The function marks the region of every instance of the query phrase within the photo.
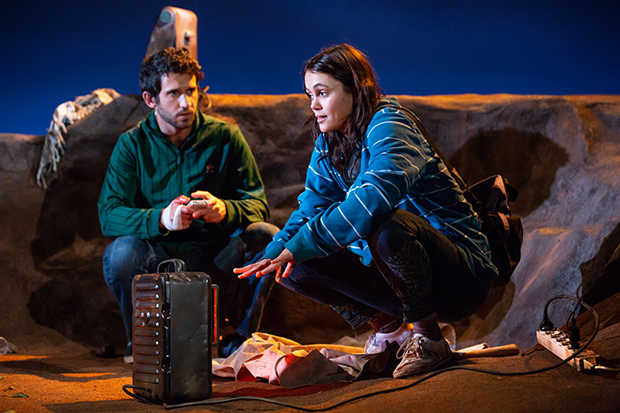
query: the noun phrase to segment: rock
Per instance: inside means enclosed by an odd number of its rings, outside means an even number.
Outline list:
[[[397,96],[401,103],[414,111],[468,183],[501,172],[521,193],[513,206],[514,213],[522,217],[525,230],[522,259],[509,284],[494,289],[478,313],[455,325],[459,348],[480,342],[496,345],[513,343],[523,348],[532,347],[546,301],[559,294],[590,296],[598,304],[618,292],[618,283],[610,282],[603,269],[620,243],[620,178],[620,96],[571,96],[459,95],[422,97]],[[17,344],[32,339],[32,334],[45,325],[73,340],[98,348],[110,345],[124,349],[124,335],[120,313],[102,278],[101,257],[109,241],[100,234],[96,203],[108,160],[118,136],[150,113],[139,96],[126,95],[97,110],[94,114],[68,128],[66,154],[60,160],[58,174],[46,177],[50,187],[43,191],[34,182],[43,137],[0,134],[0,195],[0,224],[4,236],[0,244],[0,300],[3,304],[0,333]],[[312,144],[306,121],[311,114],[305,95],[266,96],[212,95],[212,115],[238,124],[253,150],[264,179],[273,223],[282,226],[296,206],[296,196],[302,191]],[[327,306],[313,302],[276,285],[269,301],[261,330],[305,343],[332,342],[344,335],[357,334]],[[563,325],[574,305],[555,302],[549,314],[556,325]]]

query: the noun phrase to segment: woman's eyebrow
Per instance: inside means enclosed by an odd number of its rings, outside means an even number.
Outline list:
[[[313,88],[313,89],[318,87],[329,88],[329,86],[321,83],[317,83],[315,84],[314,84],[312,88]]]

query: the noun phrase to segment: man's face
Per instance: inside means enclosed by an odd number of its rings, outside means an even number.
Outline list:
[[[151,107],[155,109],[157,122],[162,132],[168,135],[172,135],[181,131],[192,127],[195,118],[198,105],[198,89],[195,75],[185,74],[170,73],[163,76],[161,82],[161,90],[159,94],[156,98],[151,100],[152,104],[146,103]]]

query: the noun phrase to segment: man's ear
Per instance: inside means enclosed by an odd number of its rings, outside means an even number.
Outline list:
[[[153,109],[155,109],[157,105],[155,99],[150,92],[146,91],[143,91],[142,94],[143,99],[147,106]]]

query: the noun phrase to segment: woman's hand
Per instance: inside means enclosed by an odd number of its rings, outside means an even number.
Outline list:
[[[275,280],[280,284],[281,279],[289,276],[295,265],[294,259],[292,253],[285,248],[277,258],[273,259],[264,259],[257,262],[241,268],[237,268],[233,269],[233,273],[241,274],[237,277],[241,279],[254,275],[260,277],[271,274],[274,271],[276,271]],[[281,269],[285,265],[284,271]]]

